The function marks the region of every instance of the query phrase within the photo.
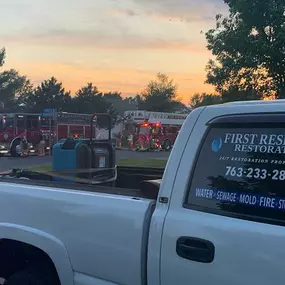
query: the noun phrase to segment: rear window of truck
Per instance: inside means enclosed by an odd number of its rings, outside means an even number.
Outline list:
[[[254,124],[220,125],[210,127],[202,143],[191,178],[189,186],[189,193],[184,206],[194,209],[222,215],[237,217],[248,219],[257,219],[268,220],[269,223],[283,223],[285,220],[285,124],[276,123],[272,124]]]

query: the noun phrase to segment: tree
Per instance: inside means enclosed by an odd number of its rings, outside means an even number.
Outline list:
[[[189,104],[192,108],[195,108],[203,106],[219,104],[222,103],[222,99],[221,96],[212,94],[200,93],[202,94],[196,93],[191,98]]]
[[[34,86],[33,85],[28,78],[26,81],[25,81],[20,89],[16,98],[16,107],[15,105],[16,110],[14,111],[18,111],[25,112],[29,110],[28,105],[26,104],[29,97],[33,94],[34,90]]]
[[[232,87],[233,88],[228,88],[230,89],[226,91],[221,94],[221,99],[223,103],[231,102],[236,101],[241,101],[256,100],[260,99],[260,98],[259,94],[253,91],[245,90],[237,90],[236,88]]]
[[[113,107],[116,111],[118,115],[122,118],[124,117],[124,115],[125,111],[134,110],[138,109],[142,104],[143,100],[140,95],[136,95],[135,97],[127,97],[123,98],[120,92],[110,92],[104,94],[104,99],[108,100],[106,101],[110,103],[111,103]]]
[[[92,83],[87,83],[84,87],[80,88],[76,93],[75,97],[72,100],[73,110],[78,113],[104,113],[110,108],[111,104],[108,104],[108,103],[104,98],[102,94],[98,90],[96,86],[95,85],[94,87]]]
[[[123,100],[122,95],[121,97],[121,93],[116,91],[117,92],[112,92],[104,93],[104,98],[111,101],[116,100]]]
[[[142,95],[140,94],[135,95],[137,96],[131,97],[126,97],[124,101],[129,102],[127,103],[131,105],[129,106],[132,106],[132,110],[143,110],[144,108],[144,99]]]
[[[1,107],[5,108],[7,110],[11,111],[15,111],[17,108],[17,100],[25,91],[27,87],[30,83],[26,76],[21,76],[18,71],[14,70],[15,69],[11,69],[9,70],[5,70],[1,72],[0,73],[0,95]],[[0,68],[4,65],[6,53],[4,48],[0,50]]]
[[[3,48],[1,49],[0,50],[0,67],[2,67],[4,65],[6,53],[5,54],[5,49]]]
[[[71,99],[70,92],[66,92],[61,82],[58,82],[56,78],[52,77],[49,79],[44,81],[32,92],[27,93],[21,97],[21,102],[27,109],[27,111],[38,112],[43,112],[44,109],[49,108],[55,109],[58,111],[68,111],[71,105]]]
[[[6,109],[8,109],[12,111],[13,109],[17,108],[17,100],[18,98],[24,91],[26,87],[30,83],[25,76],[21,76],[16,70],[12,69],[11,70],[7,70],[0,73],[0,101],[2,102]]]
[[[173,79],[171,79],[166,75],[158,72],[156,80],[150,81],[146,88],[141,95],[143,99],[142,106],[145,109],[149,111],[168,112],[172,112],[176,110],[180,102],[177,99],[177,85],[173,83]]]
[[[117,112],[112,103],[108,102],[104,97],[102,93],[99,92],[96,86],[95,86],[91,83],[87,83],[86,85],[77,91],[76,95],[72,100],[73,111],[79,113],[85,113],[89,114],[98,113],[107,113],[111,116],[112,120],[113,125],[116,121],[117,116]]]
[[[285,34],[285,0],[223,0],[229,7],[229,17],[224,17],[221,15],[216,15],[216,28],[209,30],[206,34],[206,38],[208,43],[207,47],[217,59],[211,60],[207,67],[207,83],[213,84],[218,92],[225,92],[230,86],[240,91],[244,90],[257,93],[260,97],[274,95],[278,98],[285,98]],[[266,81],[263,87],[259,88],[263,81]]]

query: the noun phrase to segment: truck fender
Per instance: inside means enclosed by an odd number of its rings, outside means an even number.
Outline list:
[[[53,262],[58,274],[61,284],[62,285],[69,285],[74,284],[74,276],[73,271],[66,247],[64,245],[60,240],[53,236],[47,233],[37,229],[29,227],[16,224],[6,223],[0,223],[0,240],[7,239],[22,242],[35,247],[41,250],[47,254]]]

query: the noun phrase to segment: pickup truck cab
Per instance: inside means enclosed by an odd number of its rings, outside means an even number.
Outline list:
[[[4,278],[6,285],[28,284],[33,285],[153,285],[196,284],[211,285],[284,284],[285,226],[285,100],[241,102],[198,108],[188,116],[180,132],[169,159],[155,199],[131,190],[112,191],[108,188],[91,185],[91,189],[68,186],[54,186],[46,182],[35,184],[21,180],[1,181],[0,186],[0,276]]]

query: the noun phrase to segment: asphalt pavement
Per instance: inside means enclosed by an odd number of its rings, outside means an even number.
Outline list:
[[[35,156],[31,156],[29,157],[22,158],[6,157],[0,157],[0,172],[2,171],[6,171],[15,168],[25,168],[34,166],[38,165],[47,164],[51,163],[52,159],[50,156],[41,157]],[[139,152],[124,150],[119,150],[116,152],[116,156],[117,160],[123,159],[124,158],[129,159],[127,158],[132,158],[155,159],[167,159],[169,155],[169,152]]]

